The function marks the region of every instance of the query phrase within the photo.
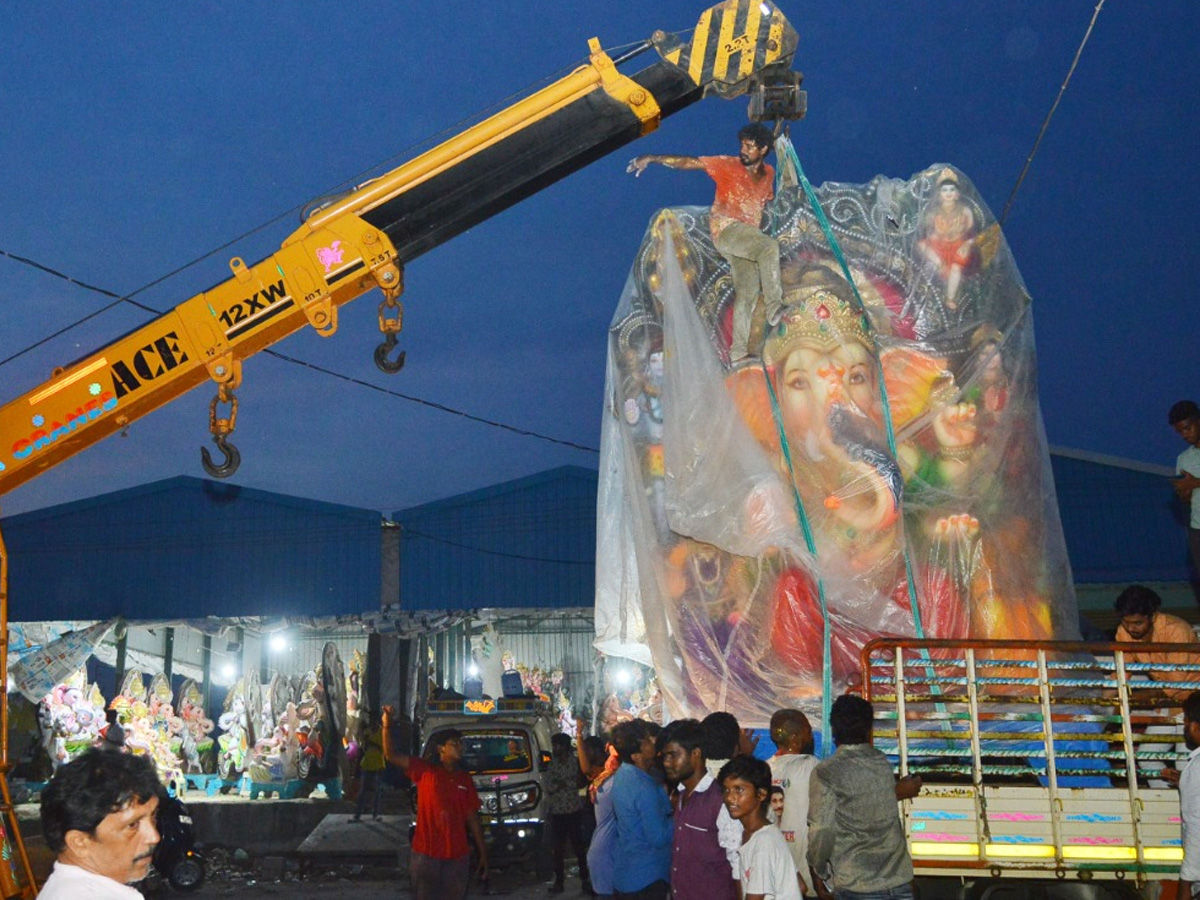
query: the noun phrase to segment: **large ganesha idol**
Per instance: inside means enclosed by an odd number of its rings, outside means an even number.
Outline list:
[[[1051,639],[1077,636],[1076,612],[1036,399],[1030,304],[1001,233],[961,172],[939,165],[904,182],[879,178],[865,186],[825,185],[817,193],[846,265],[841,264],[817,218],[796,188],[780,188],[770,224],[781,245],[785,311],[769,326],[757,311],[754,359],[730,366],[728,350],[732,288],[726,267],[708,237],[707,210],[683,209],[661,213],[648,232],[614,322],[609,363],[610,411],[602,440],[596,632],[602,652],[653,663],[671,716],[729,709],[747,724],[762,726],[781,705],[818,710],[826,677],[838,693],[859,679],[861,647],[875,636]]]

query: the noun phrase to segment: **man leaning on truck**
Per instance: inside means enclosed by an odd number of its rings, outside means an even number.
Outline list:
[[[816,765],[810,778],[808,861],[820,900],[913,900],[913,865],[896,804],[896,780],[887,756],[872,746],[874,713],[870,702],[858,696],[842,695],[833,702],[829,725],[838,750]]]

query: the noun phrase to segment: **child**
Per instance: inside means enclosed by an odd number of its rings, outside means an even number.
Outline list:
[[[808,833],[807,820],[809,801],[809,782],[811,774],[818,761],[813,754],[814,743],[811,725],[803,712],[796,709],[780,709],[773,714],[770,723],[770,735],[778,751],[769,761],[774,786],[783,790],[783,813],[775,819],[791,854],[801,892],[807,895],[815,894],[807,861]]]
[[[743,900],[801,900],[802,896],[793,860],[781,831],[767,820],[768,797],[771,785],[771,771],[767,763],[749,756],[741,755],[732,759],[722,767],[719,776],[725,804],[731,817],[740,822],[743,828],[743,840],[739,856]]]

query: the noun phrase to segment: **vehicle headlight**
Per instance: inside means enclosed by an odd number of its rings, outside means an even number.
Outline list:
[[[499,802],[495,793],[481,796],[480,812],[493,815],[497,812],[499,806]]]
[[[535,786],[528,786],[503,792],[501,796],[504,811],[508,813],[531,809],[537,806],[540,796],[540,790]]]

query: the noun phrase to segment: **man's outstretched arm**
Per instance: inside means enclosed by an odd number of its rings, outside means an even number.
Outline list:
[[[387,761],[403,769],[407,769],[411,761],[411,757],[398,751],[393,745],[391,728],[393,721],[394,712],[391,706],[384,706],[382,713],[382,739],[384,755]]]
[[[642,155],[631,160],[627,167],[627,173],[633,173],[635,177],[640,175],[650,163],[656,163],[673,169],[695,170],[704,169],[703,163],[697,157],[670,155]]]

